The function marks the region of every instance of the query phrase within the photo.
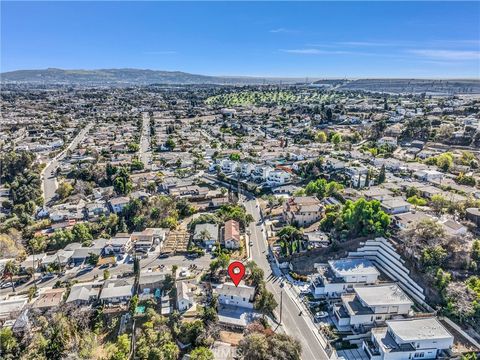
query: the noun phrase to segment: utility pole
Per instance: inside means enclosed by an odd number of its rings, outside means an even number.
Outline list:
[[[280,298],[280,324],[282,323],[283,301],[283,289],[281,289]]]

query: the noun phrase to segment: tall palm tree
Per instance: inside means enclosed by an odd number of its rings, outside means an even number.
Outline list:
[[[15,292],[15,289],[13,280],[13,276],[17,274],[19,270],[18,266],[13,260],[9,260],[5,265],[3,272],[3,276],[5,277],[9,277],[10,281],[12,285],[12,291]]]

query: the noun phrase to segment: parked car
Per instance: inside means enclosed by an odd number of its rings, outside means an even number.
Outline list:
[[[329,316],[329,314],[328,313],[324,311],[319,311],[321,312],[317,312],[314,317],[315,321],[320,321],[320,320],[325,318]]]
[[[2,283],[0,287],[2,289],[4,289],[12,287],[12,282],[4,282],[6,283]]]
[[[46,273],[48,274],[44,274],[41,278],[42,283],[44,281],[46,281],[52,279],[56,276],[55,275],[51,273]]]

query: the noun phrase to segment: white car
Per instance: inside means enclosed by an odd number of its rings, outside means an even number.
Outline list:
[[[315,319],[317,320],[322,319],[328,317],[328,313],[324,311],[320,311],[315,314]]]
[[[7,288],[12,287],[12,282],[6,282],[2,284],[1,284],[0,288],[2,289],[6,289]]]

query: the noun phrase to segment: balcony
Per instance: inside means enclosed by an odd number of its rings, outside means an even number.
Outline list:
[[[374,360],[382,359],[381,358],[381,354],[379,350],[371,340],[364,340],[362,346],[369,358],[369,359]]]

